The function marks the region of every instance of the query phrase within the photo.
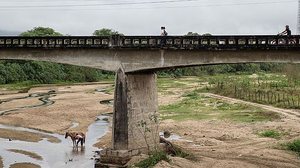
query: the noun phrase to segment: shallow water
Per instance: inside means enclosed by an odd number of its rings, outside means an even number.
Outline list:
[[[8,141],[7,139],[0,139],[0,156],[2,156],[4,165],[5,168],[9,168],[9,164],[10,165],[14,163],[27,162],[37,164],[44,168],[90,168],[94,167],[94,163],[93,156],[95,155],[94,151],[99,150],[93,146],[97,141],[100,138],[105,134],[108,128],[108,122],[101,120],[102,117],[98,117],[101,118],[89,126],[88,131],[86,137],[86,142],[85,147],[81,148],[81,147],[73,149],[71,138],[65,139],[63,135],[47,133],[31,129],[19,127],[14,127],[10,126],[0,125],[0,129],[1,128],[38,133],[49,135],[56,137],[61,140],[61,143],[54,143],[48,142],[46,138],[37,143],[31,142],[25,142],[16,140],[12,141]],[[11,152],[7,151],[9,149],[16,149],[28,151],[36,153],[41,156],[42,156],[43,160],[41,161],[34,159],[24,155]]]

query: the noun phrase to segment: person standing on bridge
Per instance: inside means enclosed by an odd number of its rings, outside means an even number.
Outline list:
[[[286,29],[281,33],[278,35],[284,35],[291,36],[291,30],[289,29],[289,25],[286,25]]]
[[[165,29],[165,27],[161,27],[161,37],[162,35],[161,42],[161,46],[164,46],[166,43],[166,37],[168,34]]]

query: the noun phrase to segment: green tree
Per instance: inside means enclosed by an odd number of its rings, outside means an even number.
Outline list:
[[[212,36],[212,34],[208,33],[206,33],[201,36]]]
[[[124,34],[120,33],[119,32],[112,29],[102,28],[103,29],[95,30],[93,34],[95,36],[106,36],[115,35],[120,34],[118,35],[122,35]]]
[[[201,35],[196,32],[189,32],[185,35],[188,36],[199,36]]]
[[[57,33],[54,29],[46,27],[36,27],[32,29],[27,31],[20,34],[20,36],[62,36],[62,34],[58,32]]]

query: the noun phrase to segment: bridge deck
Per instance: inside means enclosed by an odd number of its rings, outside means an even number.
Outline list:
[[[0,36],[0,49],[9,48],[43,48],[47,49],[56,48],[107,48],[135,49],[140,48],[159,49],[157,48],[171,49],[194,50],[246,50],[250,49],[265,50],[283,50],[300,49],[300,36],[273,36],[269,35],[239,36],[163,36],[123,36],[116,35],[112,36],[58,36],[36,37],[6,36]]]

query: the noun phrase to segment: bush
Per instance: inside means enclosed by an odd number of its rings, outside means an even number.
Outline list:
[[[273,138],[277,139],[281,137],[281,133],[275,130],[266,130],[268,131],[264,131],[259,134],[260,136],[265,137]]]
[[[300,157],[300,139],[296,139],[298,140],[295,140],[286,144],[288,150],[294,151],[295,152],[299,154]]]
[[[161,151],[155,151],[157,152],[152,153],[149,158],[146,159],[136,164],[135,166],[142,168],[146,168],[153,167],[159,162],[163,160],[164,160],[168,162],[171,160],[169,159],[167,154],[165,152]]]

